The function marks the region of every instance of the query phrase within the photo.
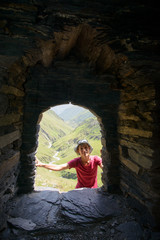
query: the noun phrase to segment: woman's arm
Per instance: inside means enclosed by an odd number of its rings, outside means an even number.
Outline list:
[[[99,165],[102,170],[103,168],[103,164],[102,163]]]
[[[61,165],[47,164],[40,162],[36,157],[36,166],[39,167],[43,167],[47,169],[55,171],[59,171],[67,169],[69,169],[69,167],[68,163],[62,164]]]

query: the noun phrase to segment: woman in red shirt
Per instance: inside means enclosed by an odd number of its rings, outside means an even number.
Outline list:
[[[43,167],[50,170],[57,171],[74,168],[76,169],[78,182],[77,183],[76,188],[81,188],[85,187],[90,188],[97,188],[97,169],[99,165],[102,169],[103,167],[102,160],[100,157],[96,156],[91,156],[90,153],[91,153],[93,149],[87,140],[82,140],[77,143],[77,145],[74,149],[76,153],[80,155],[80,157],[76,158],[75,158],[67,163],[59,165],[47,164],[41,163],[37,158],[36,161],[36,166],[39,167]]]

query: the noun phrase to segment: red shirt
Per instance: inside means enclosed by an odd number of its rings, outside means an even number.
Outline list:
[[[77,173],[78,182],[76,186],[76,188],[81,188],[85,187],[90,188],[97,188],[97,167],[102,163],[102,159],[100,157],[96,156],[90,156],[90,160],[89,165],[83,165],[82,162],[81,157],[76,158],[68,162],[69,168],[75,168]]]

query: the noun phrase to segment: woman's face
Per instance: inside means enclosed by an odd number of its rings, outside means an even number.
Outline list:
[[[86,157],[90,155],[90,148],[88,144],[80,144],[78,148],[78,151],[81,157]]]

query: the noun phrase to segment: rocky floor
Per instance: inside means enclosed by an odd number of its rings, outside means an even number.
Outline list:
[[[56,240],[100,240],[104,239],[111,240],[160,240],[160,233],[153,230],[153,224],[151,216],[145,208],[136,201],[129,197],[125,197],[121,195],[111,194],[105,192],[101,189],[85,189],[75,190],[64,193],[60,193],[56,190],[50,190],[36,191],[32,193],[17,197],[9,203],[7,212],[8,216],[8,222],[7,226],[0,234],[0,239],[3,240]]]

